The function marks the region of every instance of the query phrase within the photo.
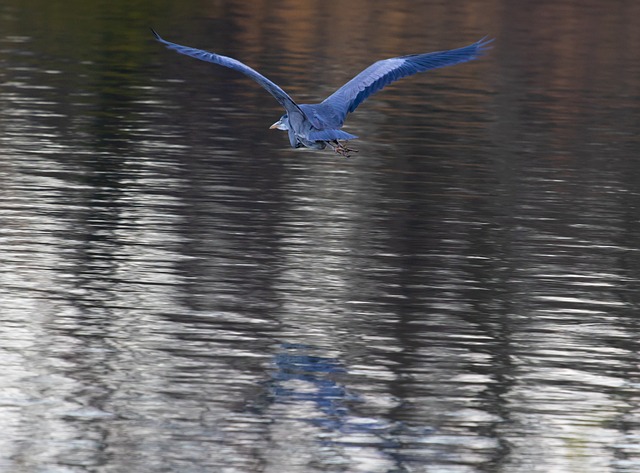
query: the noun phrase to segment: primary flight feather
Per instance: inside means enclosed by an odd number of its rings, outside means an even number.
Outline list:
[[[347,148],[340,140],[347,141],[358,137],[341,130],[347,114],[353,112],[365,100],[370,96],[396,80],[421,72],[474,60],[483,54],[492,40],[483,39],[475,43],[461,48],[430,53],[402,56],[378,61],[365,69],[341,87],[319,104],[298,104],[279,86],[250,67],[235,59],[198,49],[180,45],[165,40],[152,30],[158,41],[179,53],[236,70],[251,78],[264,88],[285,108],[286,112],[279,120],[270,127],[287,131],[291,146],[295,148],[304,147],[323,150],[328,145],[341,155],[348,157],[352,149]]]

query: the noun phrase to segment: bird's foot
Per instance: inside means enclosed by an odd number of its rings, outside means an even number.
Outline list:
[[[330,142],[330,144],[333,148],[336,153],[348,158],[352,155],[349,154],[353,152],[357,152],[359,151],[355,149],[347,148],[345,143],[341,143],[337,140],[332,141],[334,142]]]

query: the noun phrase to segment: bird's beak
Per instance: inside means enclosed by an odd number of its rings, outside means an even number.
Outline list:
[[[279,128],[283,125],[282,124],[281,120],[279,120],[273,124],[268,128],[271,129],[281,129]]]

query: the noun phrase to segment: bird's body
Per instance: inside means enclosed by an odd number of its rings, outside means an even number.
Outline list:
[[[341,130],[348,113],[353,112],[364,100],[390,83],[407,76],[433,69],[466,62],[477,58],[485,51],[491,40],[482,40],[462,48],[437,52],[396,57],[379,61],[365,69],[319,104],[297,104],[284,90],[261,74],[236,59],[173,43],[165,40],[152,30],[157,40],[179,53],[234,69],[248,76],[267,90],[285,108],[286,113],[270,127],[288,131],[290,143],[293,148],[305,147],[315,149],[324,149],[329,145],[338,153],[348,157],[351,150],[340,141],[348,141],[358,137]]]

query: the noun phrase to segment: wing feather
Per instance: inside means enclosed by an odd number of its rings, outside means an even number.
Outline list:
[[[334,112],[333,116],[336,121],[332,126],[341,126],[347,114],[352,112],[367,98],[393,82],[405,77],[421,72],[474,60],[479,57],[487,50],[489,44],[494,40],[483,38],[482,40],[462,48],[422,54],[409,55],[382,60],[375,63],[365,69],[323,101],[322,105],[331,107]]]
[[[349,140],[353,140],[359,138],[355,135],[353,135],[342,130],[334,129],[328,129],[324,130],[311,131],[308,135],[308,139],[312,141],[320,141]]]
[[[285,91],[276,84],[250,67],[239,61],[233,58],[181,45],[164,40],[153,28],[152,31],[158,41],[162,43],[170,49],[172,49],[179,53],[204,61],[227,67],[240,72],[252,79],[265,89],[288,111],[296,110],[304,115],[301,109]]]

